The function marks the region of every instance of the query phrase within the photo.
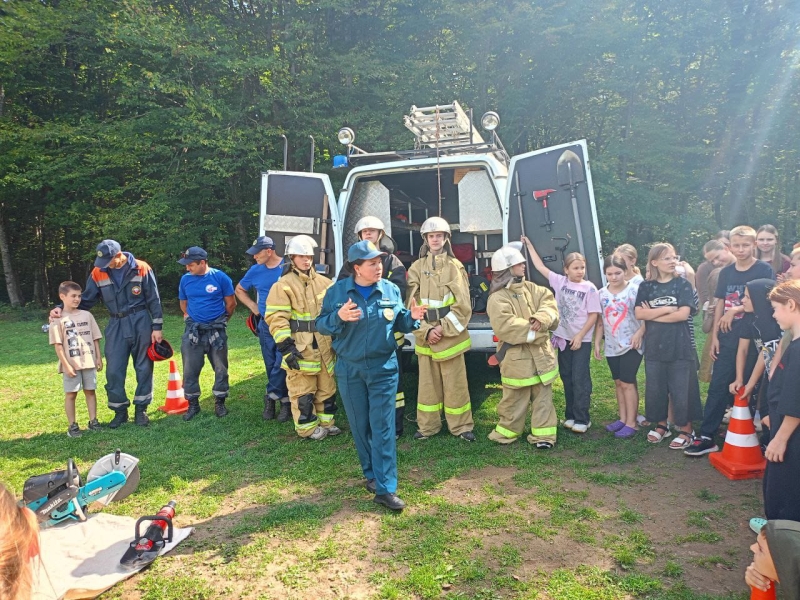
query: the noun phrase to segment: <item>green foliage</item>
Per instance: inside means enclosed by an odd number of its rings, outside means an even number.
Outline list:
[[[174,286],[180,270],[173,257],[191,243],[210,248],[213,261],[238,276],[247,265],[242,251],[257,229],[259,173],[282,167],[282,133],[290,139],[289,169],[308,170],[308,134],[317,138],[317,170],[329,170],[329,156],[340,152],[334,133],[344,123],[356,127],[360,146],[373,151],[406,148],[412,143],[399,118],[411,106],[458,100],[477,111],[496,108],[503,119],[499,132],[512,154],[585,137],[589,141],[595,190],[605,251],[624,241],[641,247],[665,238],[696,263],[702,243],[716,229],[740,223],[775,222],[787,249],[797,238],[799,100],[798,49],[793,40],[800,16],[773,3],[678,1],[655,6],[641,2],[572,2],[568,11],[559,3],[491,2],[465,6],[452,0],[411,3],[396,0],[353,2],[172,3],[132,0],[108,4],[66,0],[50,3],[5,2],[0,9],[0,223],[8,234],[12,268],[19,274],[25,300],[52,301],[59,280],[85,278],[96,240],[112,236],[151,262],[164,282]]]

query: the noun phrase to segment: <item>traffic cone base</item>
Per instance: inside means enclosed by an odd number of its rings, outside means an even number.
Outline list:
[[[159,407],[158,409],[168,414],[173,415],[185,413],[188,409],[188,402],[185,397],[182,383],[182,379],[174,360],[170,360],[170,370],[166,396],[165,405]]]
[[[766,461],[762,455],[758,438],[756,434],[752,416],[746,400],[737,393],[724,444],[721,452],[709,454],[710,464],[731,480],[737,480],[759,478],[763,475],[766,467]]]

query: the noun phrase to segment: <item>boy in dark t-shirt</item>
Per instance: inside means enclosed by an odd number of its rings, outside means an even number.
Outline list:
[[[763,278],[775,279],[774,271],[769,265],[752,257],[757,232],[748,226],[740,226],[731,230],[731,250],[737,262],[722,269],[714,296],[722,301],[717,303],[711,337],[710,350],[714,365],[699,436],[684,453],[688,456],[700,456],[720,450],[713,439],[722,421],[725,410],[732,402],[732,396],[729,389],[730,385],[736,378],[736,357],[742,328],[747,324],[742,319],[744,312],[743,300],[746,284],[750,281]]]

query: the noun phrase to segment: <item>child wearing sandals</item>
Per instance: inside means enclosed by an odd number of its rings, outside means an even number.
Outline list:
[[[645,410],[647,420],[657,425],[647,435],[648,442],[657,443],[672,435],[667,422],[668,404],[671,397],[678,435],[668,447],[678,450],[688,447],[694,436],[690,416],[690,404],[692,396],[699,396],[697,378],[691,376],[691,371],[696,370],[697,356],[692,342],[687,319],[697,311],[694,291],[691,284],[675,272],[678,261],[674,247],[666,242],[652,246],[648,256],[648,279],[639,286],[634,317],[645,322],[645,371],[646,375]]]
[[[636,301],[639,285],[625,279],[627,264],[622,256],[615,254],[604,259],[604,270],[608,284],[599,291],[601,318],[595,329],[594,342],[594,355],[597,360],[601,360],[600,341],[604,340],[603,348],[615,385],[616,396],[619,408],[619,419],[606,426],[606,430],[614,433],[616,438],[625,439],[633,437],[636,433],[639,398],[636,382],[637,373],[642,360],[642,343],[645,331],[645,324],[637,320],[635,316]]]
[[[565,276],[554,272],[545,266],[530,240],[523,236],[522,240],[527,246],[533,265],[542,276],[547,278],[556,298],[560,320],[552,339],[553,346],[559,348],[558,357],[559,374],[563,384],[566,404],[564,427],[580,434],[585,433],[591,425],[590,414],[592,387],[590,368],[592,333],[600,312],[600,307],[597,289],[593,283],[584,279],[586,264],[584,256],[576,252],[568,254],[564,261]]]

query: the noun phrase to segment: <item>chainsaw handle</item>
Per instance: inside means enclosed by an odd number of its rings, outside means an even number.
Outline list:
[[[153,515],[151,516],[145,516],[141,517],[136,521],[135,530],[135,540],[138,540],[142,537],[140,531],[140,524],[145,521],[153,522],[159,520],[164,521],[168,524],[167,536],[163,538],[166,543],[172,542],[173,532],[173,526],[172,519],[169,517],[161,515]]]

